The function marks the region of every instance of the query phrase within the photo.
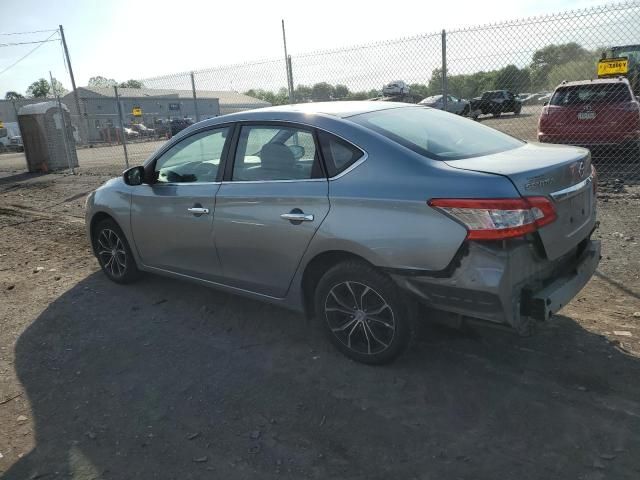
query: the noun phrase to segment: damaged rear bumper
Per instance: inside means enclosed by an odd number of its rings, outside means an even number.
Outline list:
[[[423,303],[430,307],[470,318],[512,327],[521,333],[528,333],[533,320],[544,321],[563,307],[584,287],[596,270],[600,259],[600,242],[587,238],[561,258],[549,262],[531,242],[519,241],[498,245],[470,243],[467,254],[459,260],[457,267],[445,278],[421,274],[415,271],[410,274],[394,272],[392,276],[401,287],[411,292]]]

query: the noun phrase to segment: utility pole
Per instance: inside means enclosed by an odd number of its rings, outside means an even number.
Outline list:
[[[287,81],[289,93],[289,103],[292,104],[294,103],[294,94],[293,89],[292,74],[290,64],[290,58],[288,55],[287,50],[286,39],[284,19],[281,20],[282,26],[283,42],[284,46],[285,62],[285,66],[287,74]]]
[[[78,118],[78,122],[81,129],[84,124],[82,121],[82,113],[80,107],[80,103],[75,81],[67,45],[64,33],[63,26],[59,24],[59,29],[60,33],[67,65],[70,77]],[[84,132],[81,132],[81,140],[83,144],[87,136],[82,134]]]
[[[59,94],[55,90],[55,86],[53,77],[51,71],[49,71],[52,91],[53,94],[57,100],[58,108],[61,121],[63,142],[65,153],[66,158],[69,168],[74,176],[76,174],[71,161],[68,143],[68,132],[64,115],[65,113],[63,109]]]

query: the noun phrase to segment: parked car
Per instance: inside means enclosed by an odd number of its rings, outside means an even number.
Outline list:
[[[6,122],[0,129],[0,152],[5,151],[16,151],[20,152],[24,151],[23,143],[19,127],[17,122]]]
[[[468,115],[470,110],[469,108],[470,104],[467,100],[457,98],[451,95],[447,95],[447,106],[446,111],[460,115]],[[444,106],[443,95],[436,95],[425,98],[418,103],[435,109],[444,110]]]
[[[131,129],[138,133],[140,136],[145,137],[154,137],[155,135],[155,129],[151,128],[148,127],[141,123],[137,123],[139,124],[133,124],[131,125]]]
[[[194,124],[193,120],[189,118],[184,118],[180,119],[172,119],[170,123],[171,133],[172,136],[175,135],[186,128]]]
[[[633,94],[627,79],[622,77],[568,82],[564,82],[556,88],[548,104],[543,108],[538,124],[538,141],[546,143],[558,143],[587,146],[606,145],[639,147],[640,143],[640,104]]]
[[[410,88],[405,82],[400,80],[396,80],[389,83],[384,86],[382,92],[384,96],[403,95],[410,93]]]
[[[132,167],[87,196],[86,226],[94,252],[105,275],[117,283],[130,283],[142,270],[187,280],[305,312],[320,323],[331,341],[350,358],[367,363],[389,362],[406,348],[414,322],[425,318],[474,319],[528,333],[535,321],[544,322],[574,297],[594,273],[600,257],[600,243],[590,239],[596,224],[592,166],[588,150],[576,147],[529,144],[473,121],[423,106],[395,103],[363,101],[312,103],[266,108],[227,115],[197,123],[171,139],[141,166]]]
[[[136,131],[132,128],[128,127],[124,127],[123,129],[128,140],[129,139],[135,139],[139,137],[140,135],[140,133]]]
[[[169,137],[171,133],[171,125],[169,120],[161,119],[155,119],[153,124],[153,128],[155,132],[158,137]]]
[[[494,116],[499,116],[503,113],[512,112],[516,115],[520,114],[522,106],[522,102],[511,92],[506,90],[494,90],[484,92],[481,97],[477,97],[471,100],[470,108],[472,116],[476,118],[480,115],[490,114]]]

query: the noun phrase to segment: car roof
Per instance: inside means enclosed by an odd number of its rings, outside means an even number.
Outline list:
[[[345,118],[364,113],[395,108],[405,108],[417,105],[398,102],[360,101],[336,101],[332,102],[316,102],[277,106],[262,108],[254,110],[256,112],[269,112],[276,113],[297,112],[305,114],[322,114]]]
[[[570,86],[575,86],[593,84],[601,84],[622,83],[629,84],[628,80],[623,77],[611,77],[609,78],[599,78],[595,79],[564,82],[557,86],[556,88],[560,88]]]

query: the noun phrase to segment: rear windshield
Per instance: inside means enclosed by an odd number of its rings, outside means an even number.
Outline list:
[[[590,84],[562,87],[558,88],[551,98],[550,105],[576,105],[601,102],[626,102],[631,100],[631,95],[629,89],[625,83],[605,83],[603,84]]]
[[[509,150],[522,146],[523,142],[496,130],[473,121],[445,112],[429,108],[416,106],[416,107],[395,108],[370,112],[349,117],[349,120],[371,129],[396,142],[426,157],[438,160],[454,160],[480,156]]]

